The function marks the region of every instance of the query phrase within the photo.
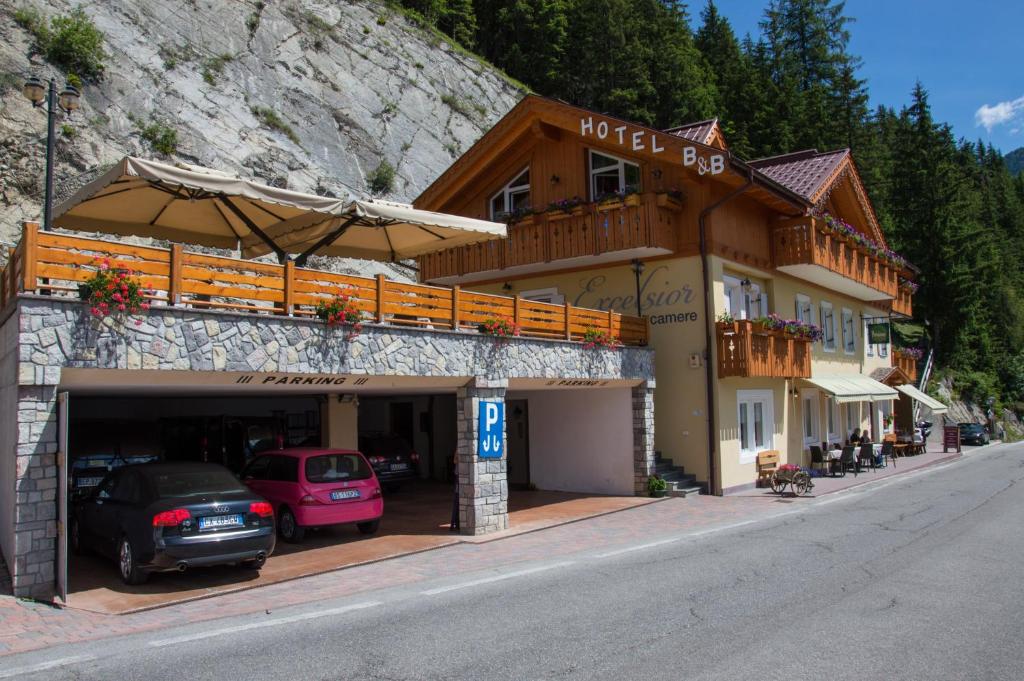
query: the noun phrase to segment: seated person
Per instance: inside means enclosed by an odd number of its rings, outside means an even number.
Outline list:
[[[864,430],[862,435],[860,439],[860,444],[868,444],[872,443],[870,431]]]
[[[860,429],[856,427],[851,434],[848,440],[848,445],[856,445],[860,444],[861,440]]]

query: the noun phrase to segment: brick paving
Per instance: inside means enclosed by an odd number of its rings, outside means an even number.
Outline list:
[[[9,589],[0,598],[0,656],[61,644],[89,641],[320,601],[533,560],[566,556],[584,551],[616,547],[673,536],[766,515],[783,509],[782,499],[761,489],[748,494],[723,497],[698,496],[685,499],[672,499],[598,517],[510,537],[474,543],[464,543],[343,570],[344,578],[336,571],[307,578],[126,615],[106,615],[12,598]],[[840,489],[871,482],[936,463],[949,457],[938,454],[897,461],[897,467],[838,479],[832,486]],[[837,489],[823,489],[823,485],[814,491],[819,494]],[[918,458],[918,465],[909,465]]]

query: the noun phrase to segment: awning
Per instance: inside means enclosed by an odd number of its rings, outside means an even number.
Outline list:
[[[285,190],[198,166],[168,164],[126,156],[118,164],[56,207],[53,222],[56,227],[165,239],[223,248],[235,248],[240,242],[247,257],[273,252],[283,261],[289,253],[298,255],[299,265],[312,253],[388,261],[404,259],[445,248],[506,237],[505,224],[418,210],[409,205],[375,200],[352,201]]]
[[[916,400],[936,414],[947,413],[948,407],[910,384],[896,385],[897,390]]]
[[[898,398],[898,394],[896,390],[867,376],[859,375],[845,376],[819,377],[803,379],[807,383],[816,387],[832,396],[837,403],[862,402],[877,402],[892,401]]]

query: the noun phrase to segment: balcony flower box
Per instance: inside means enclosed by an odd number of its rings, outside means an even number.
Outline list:
[[[656,195],[656,206],[676,212],[682,211],[683,205],[683,197],[681,193],[675,192],[661,192]]]

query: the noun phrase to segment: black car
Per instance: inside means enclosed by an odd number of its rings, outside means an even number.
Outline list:
[[[379,481],[391,489],[395,489],[398,483],[418,478],[419,456],[402,436],[386,434],[360,435],[359,442],[359,450],[370,462]]]
[[[274,516],[272,505],[240,483],[225,467],[207,463],[150,463],[123,467],[109,473],[89,496],[74,503],[70,525],[71,550],[77,554],[89,549],[117,560],[123,581],[128,584],[142,584],[151,572],[184,570],[190,567],[220,564],[240,564],[259,569],[275,548]]]
[[[976,445],[985,445],[989,443],[988,435],[983,425],[972,423],[959,423],[960,440],[961,444]]]

